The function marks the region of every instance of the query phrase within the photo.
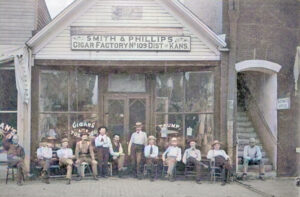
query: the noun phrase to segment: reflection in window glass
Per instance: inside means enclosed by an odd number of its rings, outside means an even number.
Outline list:
[[[120,136],[122,139],[124,136],[124,112],[125,114],[124,107],[125,105],[124,100],[110,99],[112,100],[108,100],[108,104],[107,108],[109,109],[107,115],[106,113],[107,118],[107,122],[108,130],[112,132],[112,134],[116,134]]]
[[[111,74],[109,75],[108,84],[108,91],[111,92],[146,92],[145,77],[145,75],[143,74]]]
[[[64,71],[42,71],[40,75],[40,110],[43,111],[67,111],[68,109],[68,72]]]
[[[163,137],[162,129],[164,126],[167,130],[167,137],[169,138],[174,137],[178,137],[178,142],[181,146],[182,145],[184,144],[183,139],[183,130],[182,132],[183,126],[183,116],[180,114],[157,114],[156,117],[156,127],[160,133],[160,136]]]
[[[17,128],[17,113],[0,113],[0,123],[2,123],[2,122],[11,126],[15,128],[16,130]]]
[[[183,111],[183,97],[184,93],[183,84],[183,73],[173,73],[169,74],[160,74],[156,76],[156,111],[159,112],[166,112],[164,113],[173,112],[179,112]]]
[[[185,111],[188,112],[212,112],[213,110],[214,98],[214,89],[213,76],[212,72],[187,72],[189,73],[185,73],[186,85],[186,94],[185,98],[186,100],[185,107]]]
[[[0,70],[0,110],[17,110],[17,91],[16,87],[15,70]]]
[[[71,80],[70,87],[71,85],[71,90],[70,94],[71,102],[70,107],[71,105],[71,111],[97,111],[98,95],[98,76],[96,75],[80,74],[79,73],[76,75],[72,75]]]
[[[68,136],[68,115],[62,114],[41,114],[39,120],[39,140],[40,140],[44,137],[51,137],[57,139],[61,139],[59,138]]]
[[[211,114],[190,114],[185,116],[185,130],[187,139],[196,139],[197,143],[198,146],[201,147],[201,152],[202,154],[206,154],[210,148],[210,146],[213,140],[213,126],[214,128],[213,121],[213,115]]]

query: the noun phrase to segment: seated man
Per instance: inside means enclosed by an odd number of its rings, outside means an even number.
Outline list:
[[[40,146],[37,150],[37,155],[38,163],[42,168],[41,176],[42,176],[43,181],[47,184],[51,183],[49,181],[50,166],[52,157],[52,148],[48,146],[48,142],[44,139],[41,140]]]
[[[247,176],[248,165],[259,165],[259,179],[263,180],[264,178],[264,164],[262,160],[262,154],[259,146],[256,146],[256,141],[254,138],[250,138],[249,143],[249,145],[244,146],[243,163],[244,167],[243,172],[243,178],[244,180]]]
[[[116,163],[118,167],[118,176],[121,177],[122,177],[125,157],[125,153],[124,155],[122,144],[120,142],[120,137],[118,135],[114,135],[112,145],[113,152],[113,156],[112,158],[114,163]]]
[[[212,145],[212,149],[208,151],[207,158],[215,162],[215,166],[221,168],[222,180],[222,185],[225,185],[227,181],[227,178],[230,173],[231,170],[230,159],[229,157],[224,150],[220,150],[220,142],[217,140],[215,140]]]
[[[155,173],[155,164],[157,164],[158,160],[158,155],[159,151],[157,145],[156,147],[155,142],[156,138],[153,136],[149,136],[148,138],[148,142],[149,144],[145,147],[144,151],[144,155],[146,159],[147,169],[150,173],[150,180],[153,181],[154,181]]]
[[[84,172],[85,168],[82,165],[83,162],[85,162],[92,166],[92,168],[93,176],[94,180],[98,180],[97,175],[97,162],[95,159],[93,147],[88,137],[88,133],[84,132],[81,134],[81,138],[82,140],[76,143],[75,154],[76,160],[76,164],[78,169],[79,175],[80,176],[79,179],[80,181],[84,176]]]
[[[167,164],[168,168],[167,175],[166,177],[170,180],[168,181],[175,181],[175,178],[173,174],[174,170],[175,166],[176,168],[176,163],[181,160],[181,150],[177,145],[177,138],[175,137],[174,136],[171,140],[170,145],[164,153],[163,152],[162,158],[163,162]]]
[[[66,173],[67,185],[69,185],[71,183],[72,171],[73,160],[72,159],[74,158],[72,149],[70,148],[68,148],[68,142],[69,142],[67,138],[63,138],[65,139],[62,139],[62,148],[57,151],[57,155],[59,159],[59,162],[60,166],[66,166],[67,168],[67,175]]]
[[[197,172],[196,178],[196,182],[199,184],[201,184],[200,180],[201,164],[201,153],[199,149],[196,149],[196,144],[195,140],[190,140],[190,148],[185,150],[182,161],[183,161],[183,163],[187,165],[188,164],[194,164],[194,165],[196,168],[196,174]]]
[[[18,144],[19,140],[18,136],[17,135],[13,135],[12,138],[12,144],[7,144],[8,150],[7,155],[8,165],[13,167],[17,167],[17,183],[19,186],[23,185],[25,173],[28,175],[28,172],[26,172],[25,163],[24,164],[25,153],[23,147]]]

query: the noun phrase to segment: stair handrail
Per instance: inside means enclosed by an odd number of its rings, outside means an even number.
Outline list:
[[[254,108],[258,113],[259,116],[267,130],[272,137],[272,139],[275,144],[279,144],[277,139],[274,135],[269,125],[264,116],[264,113],[260,110],[259,106],[255,97],[250,93],[251,94],[247,95],[247,101],[250,102],[254,104]],[[247,105],[247,109],[249,107],[248,103]]]

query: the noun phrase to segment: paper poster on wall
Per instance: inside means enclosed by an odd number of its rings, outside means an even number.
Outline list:
[[[188,127],[187,130],[187,136],[192,136],[192,131],[194,130],[190,127]]]

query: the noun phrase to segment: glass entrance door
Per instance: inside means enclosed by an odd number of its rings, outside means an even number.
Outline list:
[[[121,136],[122,141],[128,143],[131,133],[135,131],[134,127],[136,122],[142,122],[144,125],[144,129],[146,132],[149,128],[149,116],[150,110],[149,103],[149,99],[148,95],[142,94],[110,94],[105,96],[104,103],[104,116],[105,124],[111,132],[111,134],[117,134]]]

